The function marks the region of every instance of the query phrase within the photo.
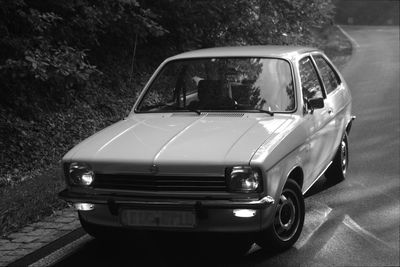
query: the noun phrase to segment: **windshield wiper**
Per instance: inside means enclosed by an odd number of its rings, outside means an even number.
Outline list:
[[[173,108],[178,110],[189,111],[197,113],[199,116],[201,113],[202,112],[196,109],[190,108],[186,106],[187,107],[181,107],[173,105],[169,105],[167,104],[164,106],[168,107]]]
[[[199,115],[201,115],[201,111],[200,111],[196,109],[185,107],[179,107],[180,110],[185,110],[194,112],[198,114]]]
[[[247,105],[241,104],[236,103],[236,100],[234,105],[235,109],[236,110],[249,110],[251,107]],[[253,109],[260,112],[261,113],[266,113],[270,115],[270,116],[274,116],[274,112],[270,111],[271,110],[257,109]],[[253,110],[252,108],[251,110]]]
[[[161,104],[152,105],[151,108],[155,108],[159,107],[164,108],[162,107],[172,108],[171,112],[172,111],[174,110],[172,109],[183,110],[194,112],[198,114],[199,115],[201,115],[201,111],[200,111],[196,109],[185,107],[181,107],[169,104],[159,103]]]
[[[274,116],[274,112],[267,110],[259,109],[255,109],[258,111],[262,113],[266,113],[270,115],[270,116]]]

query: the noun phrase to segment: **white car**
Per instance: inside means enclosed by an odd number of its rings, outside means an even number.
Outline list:
[[[118,228],[144,230],[208,233],[250,233],[259,245],[278,250],[287,249],[295,243],[302,230],[305,212],[303,195],[323,173],[329,179],[344,179],[348,166],[348,136],[352,122],[350,92],[343,78],[327,57],[320,50],[304,47],[276,46],[250,46],[205,49],[185,53],[166,59],[155,72],[139,97],[128,117],[95,134],[75,147],[63,157],[63,166],[67,188],[59,194],[61,198],[75,205],[84,229],[93,236],[100,237]]]

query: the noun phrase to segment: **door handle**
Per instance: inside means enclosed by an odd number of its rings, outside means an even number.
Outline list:
[[[333,115],[334,113],[333,109],[331,108],[328,109],[328,114]]]

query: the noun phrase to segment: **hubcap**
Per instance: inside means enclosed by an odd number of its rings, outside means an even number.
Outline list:
[[[275,215],[274,226],[275,231],[280,239],[283,241],[287,241],[293,237],[299,225],[299,213],[298,215],[299,207],[299,202],[296,195],[292,190],[288,189],[284,189],[280,198]]]
[[[345,175],[347,170],[348,155],[347,152],[347,145],[345,141],[346,140],[342,140],[341,145],[341,159],[342,171],[343,175]]]

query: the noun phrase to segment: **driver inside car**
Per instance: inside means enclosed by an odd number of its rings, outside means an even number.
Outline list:
[[[198,81],[198,97],[199,101],[194,101],[189,104],[189,108],[193,108],[205,110],[213,109],[217,108],[218,109],[223,108],[229,109],[235,106],[235,102],[229,95],[229,83],[219,80],[204,80],[206,79]]]

